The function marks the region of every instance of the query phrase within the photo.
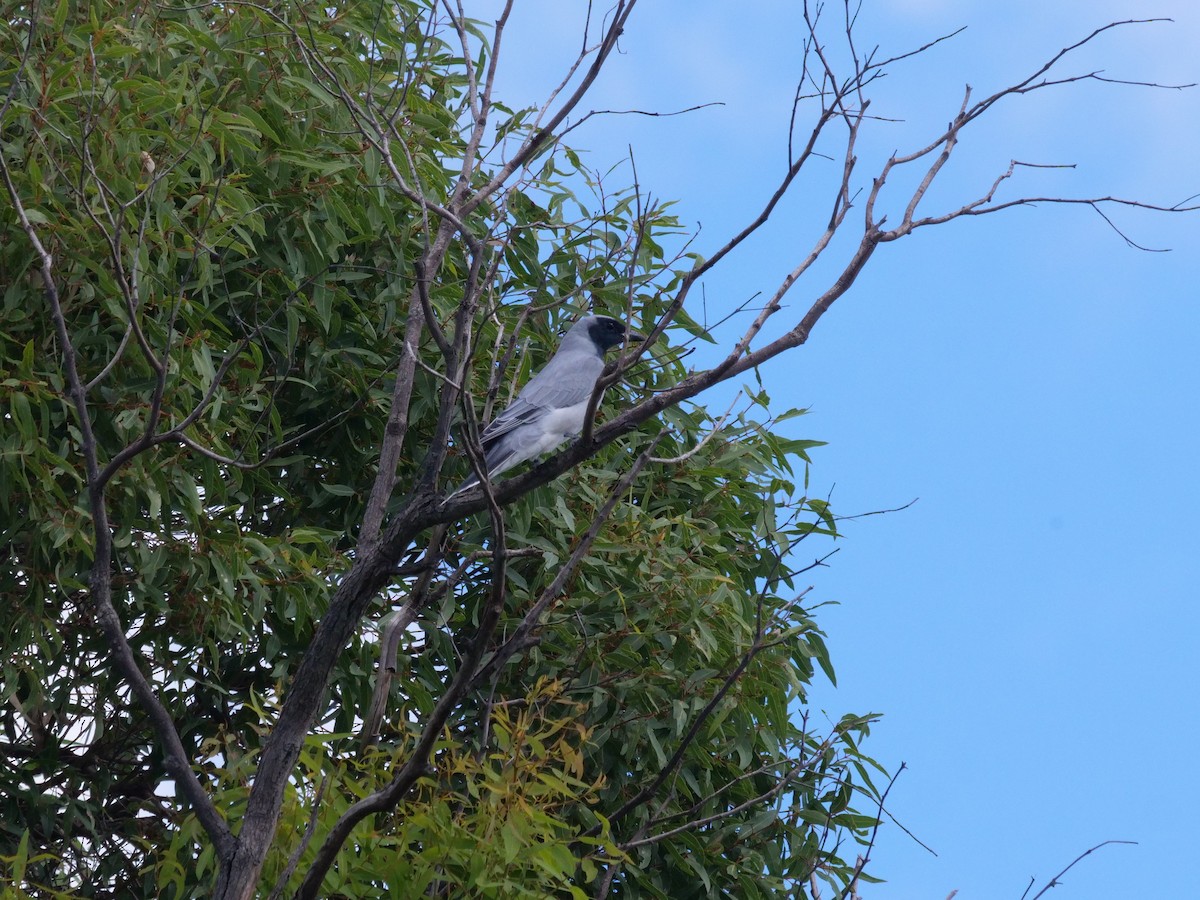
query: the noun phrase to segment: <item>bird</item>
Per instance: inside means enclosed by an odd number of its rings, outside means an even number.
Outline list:
[[[629,341],[643,341],[646,337],[612,316],[590,315],[579,320],[567,331],[554,355],[500,414],[487,425],[481,436],[487,473],[493,478],[528,460],[541,456],[581,433],[589,401],[605,365],[604,358],[606,352]],[[479,478],[473,473],[456,488],[451,497],[477,484]]]

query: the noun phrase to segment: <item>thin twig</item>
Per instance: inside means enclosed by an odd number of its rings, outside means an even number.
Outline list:
[[[842,900],[846,900],[852,893],[859,877],[862,873],[870,859],[870,854],[873,848],[882,820],[882,813],[885,807],[887,797],[899,777],[907,767],[905,762],[901,762],[900,766],[891,778],[878,800],[878,811],[865,852],[858,859],[851,880],[841,894]]]
[[[301,840],[290,854],[288,862],[270,894],[268,900],[278,900],[295,871],[302,855],[309,845],[314,834],[323,808],[322,801],[331,776],[327,772],[322,778],[312,802],[312,806],[306,828]]]
[[[1054,887],[1059,886],[1061,878],[1077,864],[1092,853],[1108,845],[1137,845],[1137,841],[1121,840],[1105,840],[1082,853],[1050,880],[1031,900],[1038,900],[1049,890]]]

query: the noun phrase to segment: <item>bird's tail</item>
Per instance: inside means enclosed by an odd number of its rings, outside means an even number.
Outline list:
[[[512,467],[512,452],[505,447],[502,440],[490,440],[484,439],[484,466],[489,478],[493,479],[503,472]],[[449,499],[481,482],[473,470],[447,497]]]
[[[479,483],[479,478],[474,474],[472,474],[458,485],[452,492],[447,495],[446,500],[449,500]]]

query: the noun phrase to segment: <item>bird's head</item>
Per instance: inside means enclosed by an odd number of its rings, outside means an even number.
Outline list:
[[[598,315],[588,317],[580,321],[575,327],[581,327],[586,328],[587,336],[598,349],[601,354],[626,342],[627,338],[630,342],[645,340],[645,335],[630,328],[621,321],[611,317]]]

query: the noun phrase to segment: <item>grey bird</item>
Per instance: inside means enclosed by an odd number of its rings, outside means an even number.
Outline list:
[[[511,404],[484,429],[481,439],[488,475],[493,478],[526,461],[541,456],[581,433],[588,404],[605,364],[604,353],[630,340],[645,340],[644,335],[627,327],[622,321],[606,316],[592,315],[579,320],[565,334],[556,353],[525,386]],[[458,493],[478,483],[479,479],[473,473],[453,493]]]

